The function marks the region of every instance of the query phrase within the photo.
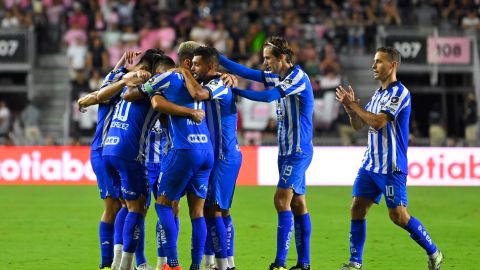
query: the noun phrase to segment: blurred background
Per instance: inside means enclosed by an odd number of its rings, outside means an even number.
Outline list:
[[[157,46],[175,59],[178,44],[189,39],[213,46],[230,58],[254,68],[262,68],[262,45],[267,37],[277,35],[285,37],[296,55],[295,61],[310,75],[315,95],[315,131],[314,144],[322,146],[366,145],[366,131],[354,133],[343,110],[335,100],[334,89],[338,84],[352,85],[364,105],[379,85],[373,80],[371,68],[375,48],[384,45],[395,46],[401,53],[403,58],[398,77],[412,92],[411,145],[426,146],[478,146],[478,103],[480,88],[479,48],[477,44],[480,31],[480,0],[350,0],[346,1],[330,0],[317,1],[297,0],[268,1],[242,0],[237,1],[207,0],[192,1],[150,0],[3,0],[0,9],[0,145],[89,145],[96,123],[96,110],[92,107],[85,115],[78,112],[75,102],[78,97],[98,89],[103,77],[114,65],[125,50],[144,50]],[[274,105],[238,99],[240,118],[238,127],[242,145],[276,145]],[[240,87],[261,90],[263,85],[242,80]]]

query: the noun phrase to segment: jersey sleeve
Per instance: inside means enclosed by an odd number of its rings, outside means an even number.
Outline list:
[[[280,83],[277,87],[281,90],[283,96],[287,96],[297,94],[305,90],[306,88],[306,82],[305,80],[307,79],[304,72],[299,69],[297,69],[288,76],[282,81]]]
[[[403,87],[399,87],[397,86],[392,89],[393,93],[387,102],[382,106],[381,111],[382,112],[388,115],[394,119],[395,119],[400,112],[407,106],[410,104],[410,95],[408,90]]]
[[[110,71],[105,77],[101,85],[100,89],[101,89],[107,86],[120,80],[128,71],[126,68],[122,66],[119,69]]]
[[[280,83],[280,76],[277,74],[273,73],[270,71],[263,71],[263,75],[264,81],[266,87],[274,87]]]
[[[224,85],[223,81],[217,78],[212,80],[205,85],[203,87],[210,92],[210,98],[211,100],[216,99],[222,99],[229,93],[230,89]]]
[[[139,91],[145,95],[148,96],[152,96],[158,94],[163,94],[163,90],[164,92],[171,84],[174,77],[172,72],[164,72],[166,73],[157,74],[155,75],[145,83],[139,86],[138,87]]]

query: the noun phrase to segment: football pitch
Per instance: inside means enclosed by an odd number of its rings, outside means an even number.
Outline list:
[[[93,186],[0,186],[0,196],[2,204],[0,219],[0,269],[64,269],[77,270],[98,269],[99,258],[98,237],[98,223],[101,212],[102,203],[97,194],[97,188]],[[409,187],[409,208],[411,213],[423,222],[435,242],[447,257],[442,268],[460,270],[477,269],[480,265],[480,187]],[[273,206],[274,187],[237,187],[232,213],[235,230],[235,259],[238,270],[265,270],[275,257],[277,216]],[[348,260],[349,236],[349,208],[351,200],[351,187],[309,187],[307,196],[312,222],[311,253],[312,270],[338,269],[340,264]],[[367,220],[367,239],[364,258],[364,269],[387,270],[416,270],[426,269],[426,255],[410,238],[407,232],[390,223],[384,200],[380,205],[372,207]],[[190,261],[190,245],[191,227],[186,204],[183,199],[181,206],[181,226],[179,240],[180,262],[186,270]],[[155,211],[151,211],[147,217],[146,252],[150,264],[156,265],[156,250],[154,242]],[[293,239],[287,263],[289,268],[296,263],[296,253]]]

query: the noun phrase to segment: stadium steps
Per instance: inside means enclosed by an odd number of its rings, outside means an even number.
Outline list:
[[[69,105],[70,103],[70,79],[68,71],[67,57],[63,54],[46,54],[39,55],[34,73],[34,89],[36,101],[41,104],[42,112],[40,127],[44,135],[52,136],[59,144],[65,141],[64,135],[68,129],[68,122],[70,111]]]

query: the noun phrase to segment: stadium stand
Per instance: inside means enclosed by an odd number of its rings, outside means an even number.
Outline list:
[[[332,97],[336,83],[350,83],[360,94],[360,98],[368,96],[377,86],[371,75],[371,53],[377,47],[384,44],[395,46],[402,52],[403,62],[399,72],[400,78],[412,92],[414,115],[412,121],[412,143],[428,146],[429,114],[435,103],[440,104],[446,135],[455,141],[455,145],[473,145],[465,141],[465,126],[472,126],[472,118],[465,118],[467,96],[476,92],[477,105],[480,89],[477,43],[480,29],[479,0],[449,1],[437,0],[427,1],[401,0],[387,1],[337,0],[309,1],[305,0],[273,1],[242,0],[236,1],[201,0],[197,1],[109,0],[5,0],[0,7],[0,93],[11,111],[10,134],[24,134],[15,130],[15,126],[22,126],[19,115],[30,99],[41,112],[40,128],[45,137],[54,138],[55,144],[69,144],[72,140],[86,145],[90,139],[87,133],[89,120],[80,124],[71,101],[82,93],[94,90],[95,83],[88,83],[91,74],[102,77],[126,49],[137,50],[158,46],[174,59],[177,45],[184,40],[193,39],[215,46],[228,57],[253,67],[261,67],[261,48],[266,37],[274,35],[285,36],[297,56],[296,62],[310,75],[315,94],[315,145],[342,145],[339,133],[342,124],[341,109]],[[247,136],[259,134],[259,139],[245,140],[245,143],[276,144],[268,127],[269,117],[254,131],[244,128]],[[467,60],[459,64],[431,64],[429,53],[432,49],[451,54],[460,59],[469,50]],[[461,47],[450,47],[449,39],[440,47],[428,48],[431,37],[463,38]],[[75,77],[81,72],[87,77],[84,90],[80,89]],[[354,140],[353,144],[364,144],[364,140]],[[14,144],[25,144],[24,140],[17,139]]]

